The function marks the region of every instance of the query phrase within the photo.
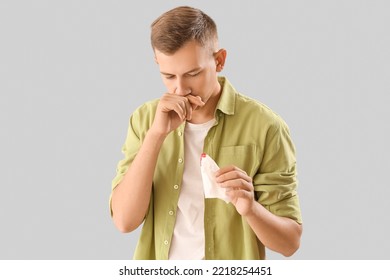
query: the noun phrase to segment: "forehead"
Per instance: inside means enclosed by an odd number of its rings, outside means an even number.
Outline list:
[[[209,48],[200,45],[194,41],[190,41],[177,51],[173,54],[168,55],[163,53],[156,49],[155,52],[155,58],[157,63],[159,64],[160,70],[162,72],[174,74],[184,73],[192,69],[200,67],[201,68],[205,67],[213,58]]]

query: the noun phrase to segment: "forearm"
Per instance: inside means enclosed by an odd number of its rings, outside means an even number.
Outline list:
[[[291,256],[299,247],[302,230],[302,226],[292,219],[277,216],[265,209],[261,204],[254,202],[253,205],[252,210],[245,216],[247,221],[259,239],[267,248],[280,253],[286,256]]]
[[[150,200],[152,187],[153,176],[159,152],[165,137],[155,133],[149,130],[135,158],[125,174],[123,179],[113,191],[112,196],[112,205],[113,219],[116,226],[121,232],[129,232],[137,228],[142,222],[147,212]]]

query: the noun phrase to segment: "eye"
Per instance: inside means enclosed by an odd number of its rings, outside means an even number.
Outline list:
[[[201,72],[201,71],[198,72],[189,74],[189,76],[194,77],[198,76]]]
[[[165,78],[169,80],[174,79],[174,76],[172,75],[165,75]]]

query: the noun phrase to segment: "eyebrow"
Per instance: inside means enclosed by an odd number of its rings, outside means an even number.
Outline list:
[[[191,70],[184,73],[183,75],[184,75],[194,72],[200,71],[202,69],[201,67],[197,67],[193,69],[191,69]],[[174,74],[172,74],[164,72],[161,71],[160,73],[167,76],[174,76]]]

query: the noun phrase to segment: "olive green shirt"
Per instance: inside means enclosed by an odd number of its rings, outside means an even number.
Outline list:
[[[219,166],[234,165],[243,170],[253,179],[256,200],[267,209],[276,215],[290,218],[302,224],[297,188],[295,148],[290,138],[289,130],[282,118],[264,105],[238,93],[225,77],[218,77],[223,89],[215,111],[216,123],[209,131],[204,141],[204,152],[211,156]],[[175,220],[184,167],[184,132],[185,122],[167,136],[161,148],[154,174],[151,198],[149,208],[135,252],[134,259],[167,259],[175,225]],[[265,248],[246,221],[236,210],[233,205],[217,198],[206,198],[204,216],[205,250],[205,259],[265,259]],[[131,116],[126,140],[123,146],[124,159],[119,162],[116,176],[112,182],[113,190],[121,180],[135,157],[153,121],[159,99],[140,106]]]

